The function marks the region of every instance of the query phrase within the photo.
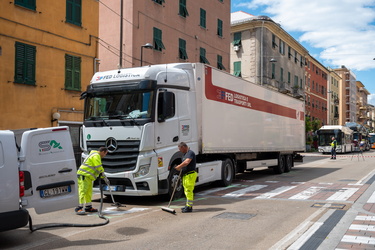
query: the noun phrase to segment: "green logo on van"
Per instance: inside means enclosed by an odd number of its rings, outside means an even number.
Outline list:
[[[63,149],[63,146],[62,148],[61,144],[54,140],[49,140],[51,141],[43,141],[39,142],[39,152],[45,152],[51,150],[53,148]]]

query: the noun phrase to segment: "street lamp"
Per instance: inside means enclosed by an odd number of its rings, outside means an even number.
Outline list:
[[[145,48],[152,49],[153,47],[153,45],[149,43],[147,43],[141,46],[141,53],[140,62],[140,66],[142,66],[143,60],[143,48]]]

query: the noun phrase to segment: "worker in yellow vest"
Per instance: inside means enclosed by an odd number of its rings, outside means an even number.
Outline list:
[[[101,178],[107,179],[104,174],[104,170],[101,159],[107,155],[108,151],[107,147],[101,147],[97,150],[92,150],[89,155],[84,161],[81,165],[77,172],[78,184],[79,206],[75,208],[75,212],[79,215],[83,215],[87,212],[98,212],[98,210],[92,207],[91,198],[92,200],[93,185],[93,181],[97,179],[101,174]]]
[[[336,137],[332,137],[331,148],[331,159],[334,159],[335,161],[336,157],[336,152],[337,142],[335,138]]]

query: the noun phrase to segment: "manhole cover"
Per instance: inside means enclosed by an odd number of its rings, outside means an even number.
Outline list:
[[[337,192],[343,189],[324,189],[321,191],[328,192]]]
[[[243,220],[247,220],[257,215],[255,214],[239,213],[225,212],[218,215],[214,216],[214,218],[234,219]]]

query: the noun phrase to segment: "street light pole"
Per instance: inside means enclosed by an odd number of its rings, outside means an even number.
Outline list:
[[[143,48],[145,48],[152,49],[153,47],[153,45],[149,43],[147,43],[141,46],[141,53],[140,62],[140,66],[142,66],[143,62]]]

